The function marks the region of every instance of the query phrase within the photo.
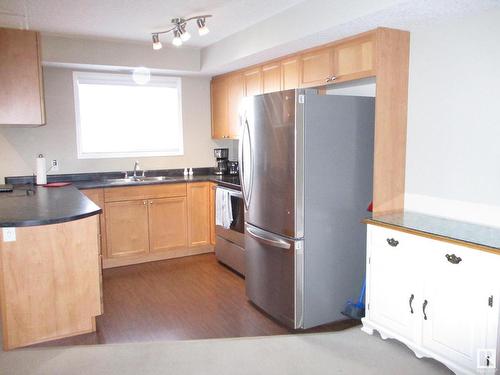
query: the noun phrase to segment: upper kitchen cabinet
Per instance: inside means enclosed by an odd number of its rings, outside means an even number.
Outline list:
[[[259,66],[257,68],[246,71],[243,74],[244,78],[245,92],[245,96],[251,96],[255,95],[262,94],[262,70]]]
[[[299,75],[300,71],[299,64],[300,64],[298,55],[294,57],[288,58],[281,61],[281,89],[284,90],[294,89],[299,87],[299,82],[300,78]]]
[[[372,76],[374,75],[374,34],[371,33],[365,37],[358,38],[337,44],[333,50],[333,74],[335,77],[335,82],[339,82],[362,78]]]
[[[300,56],[300,87],[310,87],[327,84],[333,75],[333,49],[329,47],[327,48],[318,49],[304,54]]]
[[[211,105],[212,127],[212,138],[217,139],[223,139],[227,138],[228,132],[228,99],[226,79],[221,78],[221,79],[212,80],[211,85]]]
[[[40,59],[40,36],[38,32],[0,28],[0,125],[12,125],[39,126],[45,124],[42,73]]]
[[[233,139],[238,139],[239,132],[240,126],[240,111],[242,100],[245,94],[244,79],[243,74],[236,74],[227,78],[228,106],[228,120],[227,118],[228,125],[228,129],[226,138]]]
[[[243,74],[238,73],[221,79],[212,79],[211,88],[212,127],[212,139],[238,139],[239,129],[239,111],[241,103],[245,93],[245,83]]]
[[[281,70],[280,61],[274,63],[262,66],[263,88],[263,93],[267,93],[279,91],[281,90]]]

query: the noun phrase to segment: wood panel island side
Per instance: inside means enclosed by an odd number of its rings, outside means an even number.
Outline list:
[[[102,210],[73,187],[54,189],[37,187],[31,195],[27,195],[25,190],[19,189],[0,197],[0,294],[0,304],[2,319],[3,349],[7,350],[56,339],[95,331],[95,317],[102,314],[101,258],[99,240],[99,214]]]

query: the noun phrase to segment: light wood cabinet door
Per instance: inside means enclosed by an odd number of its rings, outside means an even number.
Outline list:
[[[178,197],[174,198],[153,199],[148,201],[149,209],[149,234],[150,252],[170,250],[187,246],[187,202],[186,197]]]
[[[224,138],[238,139],[239,135],[240,123],[240,112],[243,96],[244,98],[244,81],[243,74],[236,74],[233,76],[229,77],[227,81],[228,105],[228,135]]]
[[[216,227],[215,220],[215,202],[216,186],[218,186],[214,183],[210,183],[210,202],[209,200],[210,208],[210,241],[211,245],[215,245],[216,238],[216,234],[215,227]]]
[[[43,86],[40,56],[39,33],[30,31],[0,28],[0,124],[17,125],[45,125],[45,119],[43,97]]]
[[[281,67],[279,62],[278,62],[267,65],[262,66],[263,88],[263,93],[267,93],[279,91],[281,90]]]
[[[299,57],[294,57],[281,61],[281,77],[282,81],[281,86],[282,90],[286,90],[298,88],[300,84],[299,69]]]
[[[374,75],[374,39],[372,35],[370,37],[358,39],[337,45],[333,48],[333,62],[334,76],[336,77],[335,82],[339,82],[367,77]]]
[[[247,71],[243,73],[244,77],[245,92],[245,96],[250,96],[262,94],[262,71],[260,67]]]
[[[99,219],[100,233],[99,232],[101,253],[105,258],[107,255],[106,227],[105,220],[105,212],[104,193],[103,189],[85,189],[83,190],[79,190],[98,206],[104,211],[99,215]]]
[[[207,182],[201,182],[199,183],[192,183],[188,184],[188,229],[189,247],[207,245],[210,243],[210,184]]]
[[[107,254],[109,258],[129,256],[139,256],[149,253],[148,215],[148,200],[135,200],[133,201],[112,202],[105,204],[106,216],[107,246]]]
[[[333,74],[333,51],[331,47],[328,47],[307,53],[300,56],[300,87],[308,87],[320,85],[324,85]]]
[[[228,97],[226,79],[214,79],[211,83],[211,104],[212,126],[212,138],[217,139],[222,139],[227,138],[229,133],[228,128]]]

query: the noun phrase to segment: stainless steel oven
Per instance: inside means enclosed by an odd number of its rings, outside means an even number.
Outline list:
[[[228,202],[230,201],[232,219],[228,228],[221,225],[216,225],[216,236],[215,253],[218,260],[244,276],[245,274],[245,260],[244,245],[245,241],[244,228],[244,203],[241,191],[220,186],[215,187],[220,192],[227,194]],[[216,193],[216,200],[220,196]],[[216,212],[216,215],[220,215],[220,212]]]

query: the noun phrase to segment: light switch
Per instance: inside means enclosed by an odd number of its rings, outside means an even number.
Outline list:
[[[8,228],[3,228],[3,242],[12,242],[16,241],[16,229],[12,227],[6,227]]]

